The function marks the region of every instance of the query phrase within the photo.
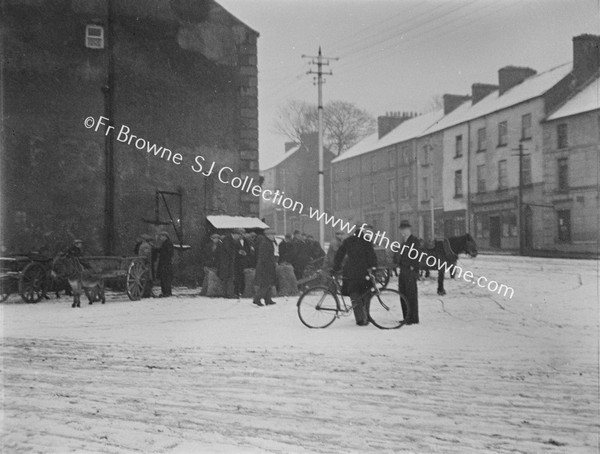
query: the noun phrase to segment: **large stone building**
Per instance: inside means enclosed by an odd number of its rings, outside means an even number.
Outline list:
[[[409,219],[420,236],[426,239],[472,233],[482,251],[533,254],[593,254],[598,252],[598,199],[599,121],[598,112],[600,97],[596,83],[600,66],[600,36],[582,35],[573,38],[573,63],[564,64],[540,73],[530,68],[508,66],[498,70],[498,81],[494,84],[474,83],[470,95],[444,95],[444,110],[412,119],[400,118],[396,125],[380,116],[380,133],[365,139],[333,161],[334,214],[350,221],[365,220],[394,238],[399,219]]]
[[[89,253],[127,254],[139,232],[168,228],[178,244],[183,231],[184,241],[192,246],[187,258],[197,262],[207,214],[258,215],[258,200],[211,177],[206,178],[190,170],[196,154],[258,180],[257,34],[212,0],[140,0],[135,2],[66,0],[8,1],[2,3],[2,155],[2,253],[23,252],[44,247],[53,252],[68,245],[75,237],[84,239]],[[83,123],[88,116],[98,121],[100,116],[109,117],[115,129],[105,135],[105,126],[89,129]],[[169,149],[171,155],[182,154],[179,166],[162,151],[158,156],[146,149],[152,144]],[[124,124],[138,137],[126,143],[118,134]]]

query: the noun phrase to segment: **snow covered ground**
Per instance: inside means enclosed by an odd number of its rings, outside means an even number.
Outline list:
[[[446,281],[447,296],[438,298],[434,280],[420,284],[421,324],[392,331],[356,327],[351,318],[341,319],[325,330],[308,330],[297,318],[294,298],[278,298],[276,307],[256,308],[247,300],[207,299],[188,289],[177,297],[129,302],[123,294],[110,294],[107,304],[72,309],[66,298],[30,305],[9,302],[1,306],[3,321],[3,444],[5,453],[35,452],[304,453],[370,452],[465,453],[497,452],[598,453],[599,413],[599,389],[598,262],[482,256],[475,259],[460,259],[464,268],[514,287],[514,299],[507,299],[462,281]]]

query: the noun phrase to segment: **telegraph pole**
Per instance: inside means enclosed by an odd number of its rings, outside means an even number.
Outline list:
[[[523,145],[520,141],[519,147],[512,150],[519,153],[512,156],[519,156],[519,177],[518,200],[519,238],[519,251],[521,256],[525,255],[524,240],[524,227],[523,222],[524,218],[523,209],[523,159],[525,155]]]
[[[324,82],[323,75],[333,75],[331,71],[324,73],[323,66],[328,66],[332,60],[338,60],[338,58],[328,57],[323,57],[320,45],[319,47],[318,56],[312,56],[302,55],[302,58],[310,59],[310,65],[317,65],[317,70],[309,70],[307,74],[316,74],[316,84],[318,88],[318,165],[319,187],[319,209],[322,214],[324,211],[324,166],[323,143],[323,105],[322,86]],[[319,222],[319,241],[322,247],[324,244],[324,220],[322,216]]]

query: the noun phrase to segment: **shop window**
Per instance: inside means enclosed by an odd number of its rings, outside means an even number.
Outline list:
[[[391,201],[395,201],[396,199],[396,180],[394,179],[389,179],[388,182],[388,188],[389,200]]]

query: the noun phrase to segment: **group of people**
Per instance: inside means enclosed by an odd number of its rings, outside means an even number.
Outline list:
[[[315,263],[319,269],[322,265],[322,259],[326,255],[319,242],[315,240],[312,235],[306,235],[295,229],[293,235],[286,234],[283,241],[279,245],[278,254],[279,252],[279,263],[288,263],[292,265],[297,280],[304,278],[305,270],[310,263]]]
[[[342,292],[350,297],[354,307],[354,314],[357,325],[364,326],[369,325],[369,309],[370,295],[368,291],[371,283],[364,278],[370,270],[377,267],[377,259],[372,242],[365,239],[365,232],[374,230],[372,226],[367,225],[355,230],[353,234],[339,243],[335,251],[332,271],[336,273],[342,271],[344,279],[342,288]],[[419,275],[420,265],[417,258],[413,259],[409,257],[408,252],[411,245],[417,249],[419,241],[411,232],[411,224],[407,221],[402,221],[400,225],[400,231],[402,238],[402,246],[394,258],[395,264],[399,266],[400,270],[398,285],[400,293],[405,296],[406,302],[402,300],[402,308],[405,325],[419,324],[417,282]]]
[[[244,292],[246,283],[244,269],[255,268],[254,285],[255,289],[253,302],[258,306],[273,305],[271,290],[276,283],[276,258],[275,253],[276,247],[275,232],[269,228],[260,233],[252,232],[247,232],[243,229],[237,228],[224,235],[213,233],[203,251],[204,267],[215,269],[217,275],[223,284],[226,298],[239,298]]]

